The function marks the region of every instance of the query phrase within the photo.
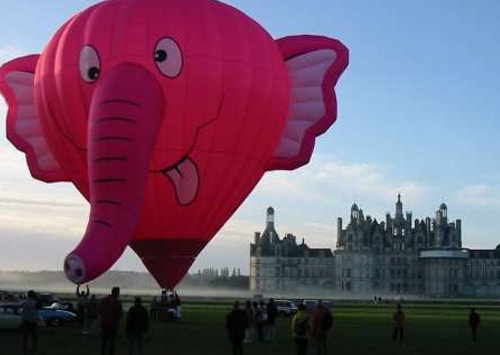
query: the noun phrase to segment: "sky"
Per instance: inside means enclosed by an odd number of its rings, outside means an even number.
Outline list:
[[[275,38],[297,34],[315,34],[337,38],[350,49],[350,64],[336,86],[338,105],[338,121],[318,139],[310,164],[294,171],[267,173],[250,195],[197,258],[190,272],[207,267],[235,267],[248,274],[249,264],[249,247],[255,231],[264,231],[267,206],[274,206],[278,234],[293,233],[312,247],[334,248],[336,241],[336,218],[348,219],[351,205],[355,202],[369,215],[380,220],[390,211],[393,215],[398,192],[402,195],[404,210],[413,212],[414,218],[432,217],[442,202],[448,204],[448,218],[462,220],[462,244],[469,248],[494,248],[500,241],[495,221],[500,215],[499,123],[500,53],[497,36],[500,32],[500,2],[493,0],[429,0],[411,1],[389,0],[293,0],[285,1],[253,0],[226,0],[227,4],[234,6],[253,18]],[[78,242],[85,229],[89,208],[87,203],[70,183],[46,184],[32,179],[22,154],[5,139],[5,123],[0,123],[0,270],[59,270],[66,255]],[[99,1],[82,0],[64,1],[0,0],[0,64],[19,56],[40,52],[56,30],[69,16]],[[128,249],[112,269],[144,271],[143,263]],[[0,98],[0,120],[5,121],[6,103]]]

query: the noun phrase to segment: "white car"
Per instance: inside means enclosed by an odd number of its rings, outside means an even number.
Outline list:
[[[287,300],[275,300],[274,303],[277,309],[278,315],[280,316],[284,316],[286,317],[294,315],[297,311],[297,307],[294,302]]]

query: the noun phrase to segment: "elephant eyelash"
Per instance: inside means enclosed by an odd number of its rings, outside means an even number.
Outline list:
[[[97,200],[96,203],[102,204],[106,204],[120,206],[122,205],[122,203],[118,201],[108,200]]]
[[[118,156],[114,157],[115,156],[111,156],[109,157],[105,157],[97,158],[93,160],[94,163],[112,161],[121,161],[125,162],[128,160],[127,157],[122,157]]]
[[[123,103],[131,105],[137,107],[141,107],[141,105],[140,104],[133,101],[122,99],[110,99],[112,100],[107,100],[100,103],[101,105],[113,103]]]
[[[105,136],[107,137],[103,137],[95,138],[94,140],[95,142],[108,141],[122,141],[133,142],[133,139],[129,138],[129,137],[111,136]]]
[[[126,182],[127,180],[123,178],[103,178],[101,179],[97,179],[93,180],[93,183],[107,183],[122,182]]]
[[[130,123],[134,124],[138,121],[136,120],[131,118],[123,117],[104,117],[99,119],[98,119],[93,122],[94,124],[98,124],[103,123],[117,121]]]
[[[103,220],[94,220],[93,223],[100,224],[110,228],[113,226],[111,224]]]

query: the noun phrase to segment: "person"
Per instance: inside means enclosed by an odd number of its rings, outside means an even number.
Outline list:
[[[256,309],[255,318],[257,334],[257,338],[259,342],[263,342],[264,340],[264,327],[267,322],[268,317],[267,312],[264,301],[261,300],[257,305]]]
[[[309,334],[310,336],[310,322],[309,317],[305,310],[305,306],[302,302],[298,307],[298,311],[297,312],[292,319],[291,327],[294,340],[296,345],[297,355],[306,355],[307,353]]]
[[[37,346],[37,330],[38,322],[37,301],[35,292],[31,289],[28,293],[28,298],[23,302],[22,307],[22,339],[23,353],[24,355],[31,354],[35,354]],[[28,345],[31,341],[31,346]]]
[[[120,291],[119,287],[113,287],[110,295],[106,296],[101,302],[99,306],[99,312],[101,319],[101,332],[102,337],[101,348],[101,354],[106,355],[106,351],[110,355],[114,355],[115,349],[115,343],[120,321],[123,313],[122,305],[119,299]]]
[[[158,308],[159,306],[158,301],[156,295],[152,300],[150,304],[150,318],[152,321],[156,321],[157,320]]]
[[[471,308],[468,318],[469,328],[470,326],[473,341],[476,341],[477,337],[477,328],[480,322],[480,316],[475,310],[475,308]]]
[[[402,309],[401,303],[397,303],[396,308],[396,312],[394,312],[393,316],[393,320],[394,326],[392,338],[393,341],[397,339],[399,333],[399,338],[400,342],[402,342],[404,338],[404,331],[405,315]]]
[[[324,306],[323,302],[319,300],[315,309],[311,317],[311,328],[312,337],[315,343],[318,355],[327,355],[327,336],[328,332],[332,326],[332,316],[330,310]]]
[[[91,297],[88,302],[87,309],[88,330],[89,332],[91,331],[89,330],[93,328],[94,321],[96,320],[98,313],[98,303],[95,295],[93,294],[92,293]]]
[[[270,298],[270,299],[266,306],[267,316],[267,322],[265,328],[265,336],[266,340],[271,341],[274,339],[274,335],[276,319],[278,312],[276,305],[273,298]]]
[[[173,291],[172,300],[172,306],[174,310],[174,320],[180,320],[181,316],[181,300],[177,292],[175,291]]]
[[[78,285],[76,290],[77,304],[77,314],[79,321],[82,326],[82,334],[89,334],[89,326],[88,307],[90,291],[88,284],[86,287],[86,291],[80,291],[80,285]]]
[[[248,321],[247,316],[245,311],[240,308],[240,302],[235,300],[233,309],[226,315],[226,320],[225,325],[228,332],[229,338],[231,342],[232,350],[232,355],[243,355],[243,348],[242,344],[245,337],[245,331],[248,325]]]
[[[251,344],[255,341],[255,323],[254,310],[252,306],[252,302],[248,299],[245,304],[245,310],[247,317],[247,327],[246,327],[244,343]]]
[[[143,353],[143,346],[142,342],[143,338],[143,334],[148,331],[148,314],[146,309],[142,306],[142,302],[140,297],[136,297],[134,302],[134,306],[130,308],[127,314],[126,325],[126,329],[127,337],[129,341],[129,355],[133,355],[135,353],[142,355]]]

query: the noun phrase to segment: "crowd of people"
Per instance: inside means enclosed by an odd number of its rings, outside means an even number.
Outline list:
[[[99,303],[94,295],[90,295],[90,291],[88,285],[84,291],[78,286],[76,291],[77,305],[76,310],[77,314],[77,318],[82,326],[82,334],[89,334],[96,319],[99,319],[99,324],[101,339],[101,355],[115,355],[115,345],[118,332],[124,313],[120,296],[120,287],[113,287],[110,294],[105,296]],[[142,355],[143,351],[142,337],[149,330],[149,317],[147,309],[142,305],[142,301],[140,297],[136,297],[133,305],[126,314],[126,332],[129,345],[129,355],[137,354]],[[24,355],[32,354],[36,354],[37,346],[37,330],[39,323],[39,317],[37,311],[39,307],[36,293],[31,289],[27,294],[27,298],[23,301],[22,308],[22,350]]]
[[[163,289],[161,295],[160,300],[157,299],[157,297],[153,297],[150,306],[150,317],[152,321],[177,321],[181,319],[181,300],[179,294],[174,290],[167,290]]]
[[[278,309],[272,297],[268,302],[247,300],[243,305],[240,301],[235,301],[232,310],[226,315],[225,324],[229,337],[233,355],[243,355],[243,344],[271,342],[275,339],[275,328]],[[101,355],[114,355],[116,339],[124,313],[118,287],[113,287],[111,293],[98,302],[87,286],[85,290],[81,290],[79,286],[76,291],[77,303],[76,309],[82,328],[82,334],[88,334],[98,318],[101,338]],[[318,300],[314,309],[306,311],[305,303],[300,303],[297,312],[292,316],[290,334],[294,341],[297,355],[306,355],[311,342],[313,344],[317,355],[327,355],[327,341],[329,332],[333,324],[333,318],[331,310]],[[148,332],[150,320],[161,320],[159,316],[161,310],[165,308],[173,319],[180,320],[180,297],[174,290],[169,294],[164,290],[159,302],[155,296],[148,311],[144,306],[140,297],[136,297],[133,304],[126,314],[125,323],[130,355],[143,354],[143,335]],[[37,328],[39,321],[37,313],[38,304],[35,292],[31,290],[27,294],[27,298],[23,301],[22,314],[23,321],[22,332],[22,344],[23,354],[35,354],[37,345]],[[402,343],[404,339],[405,315],[401,303],[397,303],[396,308],[392,316],[393,325],[392,340]],[[468,322],[473,342],[477,340],[477,331],[481,318],[475,309],[471,308],[468,317]]]
[[[232,355],[243,355],[243,344],[251,344],[255,341],[272,341],[274,337],[274,329],[277,313],[273,298],[266,305],[262,300],[260,303],[247,301],[243,307],[239,301],[235,301],[233,309],[226,315],[226,325],[232,348]],[[328,334],[333,324],[333,318],[331,310],[319,299],[313,312],[307,312],[304,303],[299,304],[298,309],[291,321],[291,334],[294,340],[297,355],[306,355],[312,341],[317,355],[327,355],[327,344]],[[396,308],[392,316],[393,326],[391,340],[403,343],[404,339],[405,314],[401,303],[397,303]],[[481,318],[474,308],[471,308],[468,318],[472,341],[477,341],[477,331]]]
[[[263,300],[259,302],[247,300],[244,306],[238,301],[235,302],[233,308],[226,316],[226,326],[231,344],[233,355],[243,355],[243,344],[251,344],[255,342],[270,342],[274,340],[276,319],[278,315],[278,311],[273,299],[271,298],[266,304]],[[317,305],[312,314],[307,313],[304,304],[299,304],[297,313],[293,317],[291,323],[291,332],[294,339],[298,355],[306,355],[309,341],[310,337],[314,340],[318,355],[322,355],[327,353],[327,333],[332,326],[333,320],[332,314],[328,308],[324,306],[322,302],[318,301]]]
[[[226,327],[232,346],[232,350],[233,354],[242,354],[243,348],[243,344],[251,344],[255,342],[268,342],[273,341],[275,332],[274,330],[278,311],[273,299],[271,298],[266,304],[262,299],[260,302],[247,300],[244,306],[238,301],[235,302],[232,310],[226,315]]]

